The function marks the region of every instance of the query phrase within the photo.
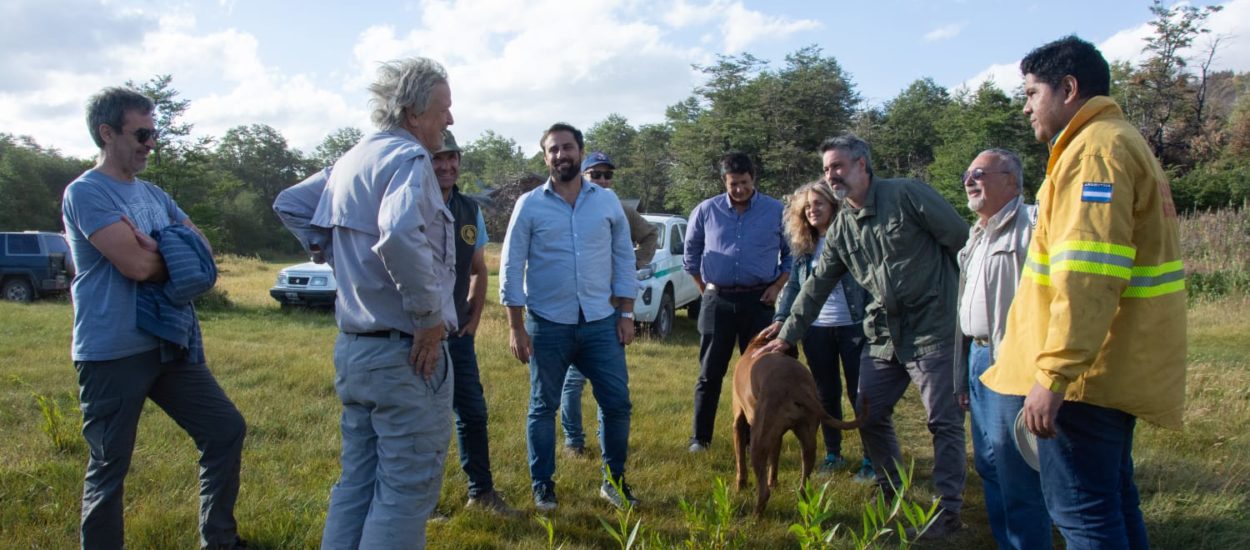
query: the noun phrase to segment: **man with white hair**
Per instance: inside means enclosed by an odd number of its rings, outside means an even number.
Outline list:
[[[1051,547],[1051,527],[1042,495],[1038,473],[1029,466],[1014,446],[1012,428],[1025,398],[998,393],[986,387],[979,379],[999,355],[1009,311],[1025,265],[1037,207],[1024,203],[1022,164],[1017,154],[1004,149],[990,149],[978,154],[962,177],[969,208],[979,217],[970,229],[967,243],[957,256],[960,268],[958,329],[954,364],[956,396],[961,408],[971,412],[975,469],[981,478],[991,530],[999,549],[1046,549]]]
[[[290,193],[276,206],[287,225],[312,252],[312,244],[329,243],[327,257],[337,279],[336,320],[340,330],[334,352],[336,392],[343,403],[341,477],[332,490],[321,548],[424,548],[426,520],[437,503],[451,428],[453,381],[445,340],[458,323],[452,295],[455,279],[455,249],[452,214],[445,205],[430,159],[443,146],[443,131],[452,123],[450,90],[444,68],[435,61],[419,57],[387,62],[380,67],[377,80],[370,86],[373,121],[379,130],[366,136],[334,165],[306,227],[295,218],[313,204],[290,204],[311,193]],[[323,231],[319,238],[309,238],[308,229]]]

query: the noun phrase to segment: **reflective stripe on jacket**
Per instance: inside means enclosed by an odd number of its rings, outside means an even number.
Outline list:
[[[1177,218],[1166,176],[1139,131],[1126,121],[1119,107],[1109,97],[1097,96],[1086,103],[1053,142],[1045,181],[1038,194],[1038,220],[1023,277],[1009,314],[1007,330],[998,359],[981,380],[998,393],[1026,395],[1035,382],[1065,394],[1065,399],[1120,410],[1165,427],[1180,428],[1182,420],[1185,386],[1186,330],[1186,297]]]

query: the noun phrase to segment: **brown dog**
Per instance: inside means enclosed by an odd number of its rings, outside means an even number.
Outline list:
[[[816,447],[816,432],[820,423],[841,430],[858,429],[862,416],[851,422],[840,421],[826,413],[821,404],[814,378],[808,369],[799,362],[793,347],[788,354],[770,353],[754,358],[756,350],[771,341],[762,335],[756,335],[735,367],[733,385],[734,444],[736,455],[737,486],[740,491],[747,486],[746,455],[748,443],[759,492],[754,513],[761,516],[770,496],[770,488],[776,486],[779,455],[783,434],[792,430],[802,446],[802,483],[806,483],[814,466]],[[768,470],[767,483],[765,476],[766,466]]]

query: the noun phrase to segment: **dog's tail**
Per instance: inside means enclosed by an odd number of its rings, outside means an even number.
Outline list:
[[[848,430],[857,429],[861,427],[865,418],[867,417],[869,409],[868,399],[864,395],[862,409],[857,414],[853,421],[846,421],[837,419],[828,414],[821,411],[821,423],[831,428],[842,430]]]

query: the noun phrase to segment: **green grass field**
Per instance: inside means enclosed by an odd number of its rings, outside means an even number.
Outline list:
[[[210,366],[249,423],[238,515],[242,535],[257,549],[313,548],[318,544],[330,487],[338,475],[338,402],[332,387],[331,350],[335,329],[330,313],[280,309],[267,293],[281,264],[227,257],[219,284],[234,306],[200,312]],[[1236,294],[1194,304],[1189,314],[1189,366],[1186,429],[1178,433],[1140,424],[1136,445],[1137,477],[1151,539],[1156,548],[1250,548],[1250,445],[1246,433],[1250,411],[1250,298]],[[68,356],[72,310],[65,300],[24,305],[0,304],[0,548],[67,548],[76,546],[81,482],[87,453],[79,435],[75,373]],[[644,339],[627,348],[634,406],[628,477],[643,504],[640,513],[644,528],[681,547],[688,531],[679,502],[706,502],[717,478],[733,479],[729,389],[723,393],[712,452],[694,457],[685,452],[690,429],[692,386],[697,373],[697,336],[692,322],[680,314],[673,338],[662,343]],[[477,339],[482,376],[490,409],[492,460],[497,488],[527,516],[510,520],[462,509],[467,493],[452,440],[439,507],[451,521],[429,525],[428,537],[432,548],[546,548],[547,533],[533,518],[526,461],[524,425],[529,388],[527,368],[508,355],[505,317],[492,280],[491,298]],[[141,423],[126,499],[127,540],[129,548],[193,548],[198,545],[195,450],[191,440],[150,403]],[[553,518],[556,542],[566,548],[601,548],[615,545],[599,521],[615,522],[614,511],[597,497],[599,463],[597,449],[589,459],[558,456],[557,487],[561,505]],[[790,548],[798,545],[786,529],[796,519],[797,441],[787,437],[780,482],[765,517],[758,520],[746,513],[755,491],[732,495],[742,509],[732,527],[748,548]],[[916,392],[910,389],[895,413],[905,457],[915,460],[919,482],[913,496],[927,502],[932,451]],[[978,481],[969,463],[963,533],[932,548],[991,548]],[[869,487],[853,483],[849,472],[815,476],[817,482],[829,481],[838,521],[859,526],[861,504],[871,495]],[[50,397],[63,414],[50,431],[63,441],[57,449],[36,396]],[[594,404],[586,391],[586,432],[594,434]],[[843,451],[850,457],[860,456],[858,438],[851,434]],[[834,547],[848,547],[846,539],[835,539]]]

